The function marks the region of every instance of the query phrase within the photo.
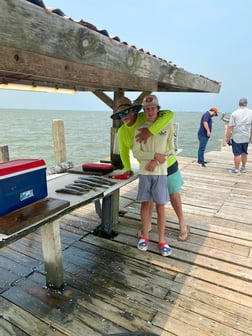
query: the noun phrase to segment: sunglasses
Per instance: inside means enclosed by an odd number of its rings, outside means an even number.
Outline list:
[[[135,111],[135,109],[134,108],[131,108],[127,109],[123,111],[118,113],[118,117],[121,118],[124,116],[128,115],[130,112]]]

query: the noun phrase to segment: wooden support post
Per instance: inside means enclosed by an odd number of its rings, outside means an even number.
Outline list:
[[[122,161],[121,160],[119,150],[119,146],[117,136],[118,128],[111,128],[111,141],[110,139],[111,147],[111,156],[110,154],[111,161],[117,169],[123,169]]]
[[[223,140],[222,139],[218,139],[217,146],[217,150],[220,151],[222,150],[223,142]]]
[[[112,195],[112,210],[111,217],[112,215],[111,222],[111,227],[115,229],[119,222],[119,203],[120,189],[116,190],[115,190]]]
[[[9,161],[9,152],[8,147],[7,145],[4,145],[0,146],[0,162],[4,162]]]
[[[224,132],[223,137],[223,146],[224,146],[228,145],[226,143],[226,139],[227,125],[224,125],[224,130],[223,134]]]
[[[47,287],[61,290],[64,286],[64,278],[63,271],[62,256],[60,234],[60,226],[59,222],[51,222],[41,227],[42,243],[42,247],[44,259],[44,263],[46,275],[46,283]]]
[[[110,157],[112,162],[116,167],[118,169],[122,169],[123,167],[119,152],[119,148],[117,140],[117,134],[118,128],[122,125],[122,121],[120,120],[113,120],[113,126],[111,129],[111,137],[110,141],[111,145],[110,152]],[[124,96],[124,92],[120,92],[114,92],[114,101],[113,112],[115,112],[118,101],[120,99]]]
[[[55,163],[56,165],[66,161],[66,147],[65,143],[64,126],[64,121],[59,119],[56,119],[52,121],[52,127],[53,137],[54,147],[55,159]]]

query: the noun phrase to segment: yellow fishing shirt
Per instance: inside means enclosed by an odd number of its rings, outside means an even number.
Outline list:
[[[138,114],[136,121],[132,126],[128,126],[124,124],[119,128],[118,133],[119,152],[125,171],[131,170],[130,155],[130,151],[132,151],[134,142],[136,128],[138,126],[146,121],[146,114],[142,112]],[[160,110],[159,113],[158,119],[148,127],[148,130],[154,135],[158,134],[164,127],[172,121],[174,117],[174,113],[169,110]],[[167,167],[173,164],[176,160],[176,156],[172,157],[168,157],[167,163]]]

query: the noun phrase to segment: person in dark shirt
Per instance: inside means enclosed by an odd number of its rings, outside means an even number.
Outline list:
[[[206,162],[204,158],[205,150],[212,131],[212,117],[217,116],[218,114],[218,108],[214,107],[204,113],[201,118],[200,125],[198,132],[199,147],[198,150],[198,162],[197,160],[198,165],[202,167],[206,167]]]

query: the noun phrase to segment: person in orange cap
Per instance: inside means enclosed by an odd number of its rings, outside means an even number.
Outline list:
[[[198,165],[202,167],[206,167],[206,162],[204,158],[204,156],[207,144],[212,132],[212,117],[217,116],[218,116],[218,108],[214,107],[211,108],[202,115],[200,122],[200,126],[198,132],[199,147],[198,150],[198,162],[197,160]]]

